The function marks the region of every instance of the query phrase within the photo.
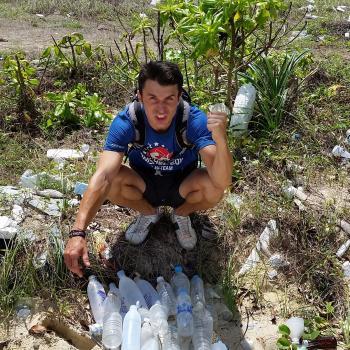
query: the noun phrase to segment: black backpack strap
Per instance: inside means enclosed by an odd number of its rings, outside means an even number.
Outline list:
[[[175,124],[176,135],[177,141],[181,148],[191,148],[193,145],[188,141],[187,136],[187,127],[190,110],[190,104],[182,98],[181,97],[177,108],[176,126]]]
[[[145,137],[145,124],[143,112],[141,103],[136,100],[129,104],[129,110],[128,108],[130,118],[133,123],[135,130],[135,138],[134,143],[141,145],[145,144],[144,143]]]

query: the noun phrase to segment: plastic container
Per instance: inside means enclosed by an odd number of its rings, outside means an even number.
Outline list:
[[[227,350],[227,348],[225,344],[220,341],[217,342],[213,344],[212,345],[211,350]]]
[[[141,317],[138,312],[136,305],[131,305],[129,310],[124,319],[123,325],[122,336],[122,345],[121,350],[140,350],[141,344],[140,346],[141,336]]]
[[[339,157],[347,159],[350,159],[350,152],[346,151],[346,149],[338,145],[337,145],[333,148],[332,153],[335,157]]]
[[[150,312],[150,321],[153,331],[154,334],[164,338],[167,333],[168,333],[167,310],[159,301],[151,307]]]
[[[249,84],[242,85],[239,89],[235,99],[231,118],[230,122],[230,126],[234,131],[234,135],[239,136],[243,134],[247,131],[249,122],[253,114],[255,101],[256,97],[256,90],[253,85],[249,83]]]
[[[176,265],[174,271],[175,269],[175,272],[170,282],[174,292],[175,296],[178,297],[180,288],[181,289],[185,289],[186,292],[189,296],[190,292],[190,282],[187,276],[183,273],[183,269],[180,265]]]
[[[146,302],[142,294],[142,293],[134,281],[130,278],[126,276],[124,271],[120,270],[117,274],[120,280],[119,281],[119,289],[121,296],[125,298],[127,304],[132,305],[136,305],[137,301],[139,301],[141,307],[148,309],[147,303]]]
[[[177,298],[177,313],[176,317],[178,332],[179,336],[186,337],[191,337],[193,334],[193,323],[192,306],[190,297],[187,292],[186,288],[180,288],[178,297]]]
[[[127,302],[125,298],[121,295],[119,290],[116,286],[115,283],[109,283],[110,291],[112,291],[117,294],[118,294],[120,298],[121,304],[119,312],[121,315],[123,320],[130,307]]]
[[[102,325],[103,321],[103,305],[105,298],[106,300],[106,295],[105,290],[103,286],[98,280],[96,276],[92,275],[90,276],[89,277],[89,282],[87,288],[87,292],[92,314],[96,323]]]
[[[169,325],[169,331],[168,342],[166,346],[166,349],[169,350],[182,350],[182,348],[180,348],[179,339],[179,338],[176,326],[174,325]]]
[[[140,335],[141,349],[143,346],[150,338],[154,337],[153,331],[151,325],[150,320],[149,318],[145,318],[141,328],[141,337]]]
[[[173,290],[171,286],[168,282],[167,283],[161,275],[157,279],[157,289],[160,299],[161,304],[165,307],[166,307],[168,315],[176,315],[176,299]]]
[[[151,308],[156,302],[160,300],[159,294],[157,292],[153,287],[152,284],[145,280],[140,278],[139,276],[138,276],[134,278],[134,281],[141,291],[147,304],[148,308]]]
[[[110,290],[104,302],[103,307],[104,312],[103,315],[103,325],[102,342],[105,349],[112,350],[117,350],[121,344],[122,340],[122,318],[119,312],[121,304],[119,293],[118,294]]]
[[[191,293],[191,299],[194,311],[195,310],[203,310],[205,306],[205,300],[204,289],[203,280],[197,275],[196,275],[192,277],[190,284],[191,288],[190,287]]]
[[[204,309],[204,313],[202,310],[196,311],[193,314],[193,320],[194,328],[192,337],[192,341],[194,350],[211,350],[211,341],[213,330],[213,320],[209,312]]]

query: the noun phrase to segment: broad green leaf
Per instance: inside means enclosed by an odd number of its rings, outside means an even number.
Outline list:
[[[290,330],[288,326],[284,324],[283,324],[279,326],[278,329],[279,333],[283,335],[288,336],[290,335]]]

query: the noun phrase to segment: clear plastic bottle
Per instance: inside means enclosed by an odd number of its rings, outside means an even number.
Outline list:
[[[126,300],[128,305],[136,305],[137,301],[139,301],[141,307],[148,309],[147,303],[146,302],[139,288],[133,280],[125,275],[125,273],[123,270],[119,270],[117,274],[119,278],[119,290],[121,294]]]
[[[179,293],[177,299],[177,313],[176,318],[178,330],[178,334],[183,337],[189,337],[193,335],[193,323],[192,306],[190,297],[187,292],[186,288],[180,288]]]
[[[145,318],[145,321],[142,326],[141,331],[141,350],[159,350],[159,343],[156,337],[154,336],[152,328],[149,319]]]
[[[105,290],[103,286],[98,280],[96,276],[92,275],[90,276],[89,277],[89,282],[87,287],[87,291],[88,297],[90,303],[91,311],[96,323],[102,325],[103,319],[103,305],[105,298],[106,300],[106,295]]]
[[[176,315],[176,299],[173,290],[171,286],[168,282],[167,283],[161,275],[157,279],[157,290],[160,297],[161,304],[168,309],[167,310],[168,315]]]
[[[213,320],[209,312],[205,309],[201,310],[196,310],[193,314],[193,320],[194,328],[193,332],[192,341],[194,348],[194,350],[211,350],[211,341],[213,330]]]
[[[122,317],[123,320],[130,307],[125,298],[121,295],[119,290],[116,286],[115,283],[109,283],[110,291],[111,291],[118,295],[119,295],[121,303],[120,309],[119,312]]]
[[[183,269],[180,265],[176,265],[174,271],[175,269],[175,272],[170,282],[172,287],[174,291],[175,296],[178,297],[180,288],[181,289],[185,289],[186,292],[189,296],[190,292],[190,282],[187,276],[183,273]]]
[[[166,336],[168,332],[167,311],[167,310],[159,301],[151,307],[150,312],[150,320],[153,331],[154,334],[160,338],[162,343],[164,344]]]
[[[124,319],[123,325],[122,336],[122,345],[121,350],[140,350],[141,332],[141,317],[137,310],[137,305],[131,305],[129,310]]]
[[[213,344],[212,345],[211,350],[227,350],[227,348],[225,344],[220,341],[217,342]]]
[[[156,303],[156,302],[160,300],[160,298],[157,292],[153,287],[152,284],[145,280],[140,278],[139,276],[138,276],[134,278],[134,281],[141,291],[147,304],[148,308],[152,308],[150,307]]]
[[[190,282],[191,288],[191,299],[194,311],[195,310],[203,310],[205,306],[205,301],[204,288],[203,281],[198,275],[194,275]]]
[[[119,293],[118,294],[114,292],[111,288],[104,302],[103,307],[104,311],[103,316],[103,325],[102,342],[105,349],[112,350],[117,350],[121,344],[122,340],[122,318],[119,312],[121,303]]]
[[[179,342],[179,338],[176,326],[174,325],[169,325],[168,342],[166,348],[166,350],[181,350]]]

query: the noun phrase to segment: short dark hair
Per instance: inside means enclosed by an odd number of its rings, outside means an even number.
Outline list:
[[[138,88],[141,93],[143,89],[147,79],[158,81],[157,82],[161,85],[178,85],[179,94],[182,90],[183,82],[183,76],[177,64],[171,62],[165,61],[150,61],[142,66],[139,74],[138,81]]]

